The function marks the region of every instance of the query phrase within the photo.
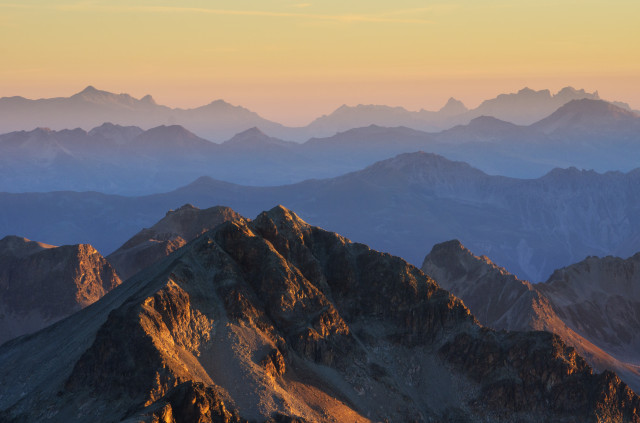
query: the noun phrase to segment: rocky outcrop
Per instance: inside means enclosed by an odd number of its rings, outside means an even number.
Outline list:
[[[36,331],[65,317],[95,302],[121,282],[115,271],[98,251],[88,244],[81,244],[56,247],[13,236],[8,236],[0,240],[0,316],[0,344],[15,337]]]
[[[187,203],[178,209],[167,212],[164,218],[150,228],[145,228],[130,239],[114,252],[107,256],[107,260],[115,267],[122,278],[126,279],[163,258],[203,233],[226,221],[243,218],[230,208],[218,206],[202,210]]]
[[[607,369],[615,371],[636,391],[640,390],[639,347],[640,279],[640,254],[626,260],[611,257],[601,258],[591,257],[582,262],[556,271],[545,283],[533,284],[522,280],[493,263],[485,256],[478,257],[468,250],[458,240],[437,244],[424,260],[422,270],[436,279],[441,286],[460,298],[482,324],[495,329],[518,330],[542,330],[552,332],[560,336],[563,341],[576,349],[592,366],[601,371]]]
[[[445,422],[462,421],[639,422],[640,399],[612,375],[593,375],[590,367],[558,338],[544,333],[507,333],[481,328],[462,302],[438,286],[436,282],[400,258],[378,252],[308,224],[284,207],[277,207],[250,221],[240,219],[226,222],[205,233],[145,271],[136,274],[94,306],[37,335],[0,348],[0,418],[4,421],[42,421],[49,416],[60,421],[235,421],[249,420],[274,422],[387,421]],[[52,355],[46,368],[40,367],[41,357]],[[72,333],[78,322],[85,322],[82,332]],[[575,396],[576,405],[561,410]]]

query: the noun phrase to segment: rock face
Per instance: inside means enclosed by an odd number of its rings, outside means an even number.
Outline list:
[[[640,331],[639,319],[640,307],[640,253],[627,260],[611,257],[601,258],[591,257],[580,263],[558,270],[544,283],[534,284],[521,280],[493,263],[485,256],[477,257],[456,240],[435,245],[424,261],[422,270],[436,279],[440,285],[461,299],[482,324],[495,329],[518,330],[545,330],[559,335],[564,342],[574,347],[592,366],[601,371],[607,369],[616,371],[636,392],[640,391],[640,343],[638,335]]]
[[[38,330],[67,316],[95,302],[121,282],[115,271],[104,258],[90,245],[84,244],[56,247],[13,236],[8,236],[0,240],[0,317],[0,344],[18,336]]]
[[[114,266],[123,279],[127,279],[139,271],[148,267],[203,233],[226,221],[243,218],[230,208],[219,206],[201,210],[189,204],[187,204],[174,211],[169,211],[164,218],[150,228],[144,229],[107,257],[108,261]]]
[[[639,422],[640,399],[612,373],[593,375],[590,367],[556,336],[544,332],[508,333],[481,328],[465,306],[430,278],[401,259],[375,251],[330,232],[310,226],[284,207],[277,207],[249,222],[241,219],[227,222],[204,234],[145,271],[135,275],[95,304],[45,331],[0,347],[0,421],[58,421],[237,422],[241,421],[298,422],[308,421],[525,422]]]

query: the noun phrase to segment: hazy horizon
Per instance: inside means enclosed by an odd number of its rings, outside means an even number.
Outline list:
[[[640,58],[632,41],[637,39],[636,21],[640,4],[625,0],[604,3],[570,1],[524,4],[494,0],[480,4],[464,1],[428,5],[412,0],[404,0],[393,3],[354,1],[347,4],[331,1],[320,3],[278,1],[215,4],[194,0],[183,2],[108,1],[67,1],[54,4],[40,0],[30,0],[19,3],[0,1],[0,49],[3,55],[3,68],[0,72],[0,97],[19,96],[34,98],[68,96],[88,85],[110,92],[127,93],[138,98],[150,93],[158,103],[188,109],[219,99],[251,109],[266,118],[288,125],[302,125],[345,104],[381,104],[404,107],[410,110],[438,110],[452,96],[473,108],[485,99],[524,88],[558,90],[566,86],[599,92],[601,98],[626,102],[634,109],[640,109]]]

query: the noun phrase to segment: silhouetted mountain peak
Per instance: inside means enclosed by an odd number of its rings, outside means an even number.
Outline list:
[[[114,96],[116,95],[106,91],[96,89],[96,88],[90,85],[84,89],[71,97],[72,98],[79,98],[90,101],[95,100],[100,100]],[[131,96],[125,95],[129,97]]]
[[[129,142],[144,132],[142,129],[136,126],[124,126],[115,124],[108,122],[106,122],[101,125],[92,129],[88,133],[88,135],[94,137],[101,137],[105,139],[112,140],[121,145]]]
[[[222,99],[217,99],[212,101],[206,106],[217,107],[234,107],[233,105],[229,103]]]
[[[85,87],[85,89],[69,98],[71,100],[79,100],[83,103],[90,103],[110,107],[123,107],[126,109],[135,109],[138,105],[143,104],[150,105],[149,99],[143,102],[134,98],[130,95],[125,93],[115,94],[107,91],[99,90],[92,86]]]
[[[518,126],[514,124],[491,116],[482,115],[478,117],[471,120],[468,125],[467,125],[469,129],[476,130],[483,130],[499,128],[512,128]]]
[[[176,135],[194,135],[181,125],[161,125],[150,129],[144,132],[151,134],[158,133]]]
[[[406,153],[400,154],[393,158],[379,162],[366,169],[375,168],[400,169],[411,172],[417,171],[424,172],[433,172],[445,170],[450,170],[470,172],[476,172],[480,174],[485,174],[465,162],[449,160],[441,155],[420,151],[413,153]]]
[[[266,142],[272,139],[257,127],[252,127],[235,135],[224,143],[249,143],[247,142],[255,143]]]
[[[100,91],[95,88],[94,86],[90,85],[88,86],[76,95],[94,95],[101,92],[105,92],[104,91]]]
[[[586,117],[598,117],[607,116],[615,118],[628,117],[638,117],[635,113],[631,112],[604,100],[586,99],[578,99],[568,102],[557,110],[554,115],[570,114],[579,115]]]
[[[181,125],[162,125],[149,129],[138,136],[138,139],[147,139],[168,140],[175,141],[184,140],[201,139]]]
[[[630,128],[620,124],[625,122],[640,126],[640,115],[603,100],[587,99],[577,99],[568,102],[559,108],[553,113],[547,117],[534,124],[533,128],[540,130],[548,134],[555,132],[574,134],[583,133],[594,134],[598,131],[626,131]]]
[[[464,103],[452,97],[447,100],[447,103],[438,111],[442,114],[449,115],[453,116],[467,112],[468,110]]]
[[[525,87],[523,88],[517,92],[517,95],[524,97],[538,97],[551,98],[551,95],[550,90],[546,89],[541,90],[537,91],[529,88],[530,87]]]
[[[588,93],[583,89],[576,89],[570,86],[568,86],[561,89],[558,93],[554,95],[554,97],[562,100],[566,100],[566,102],[576,99],[586,98],[591,99],[599,99],[599,95],[597,91],[593,93]]]
[[[157,104],[151,95],[146,95],[140,99],[141,102],[146,103],[150,105],[157,105]]]

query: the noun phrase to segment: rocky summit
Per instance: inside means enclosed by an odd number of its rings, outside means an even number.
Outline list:
[[[378,252],[308,224],[283,207],[277,207],[250,220],[234,219],[206,232],[148,269],[141,271],[92,306],[35,335],[0,346],[0,420],[4,422],[60,421],[65,422],[352,422],[387,421],[402,422],[639,422],[640,399],[610,371],[596,375],[576,351],[548,332],[497,332],[480,326],[460,300],[438,286],[435,281],[400,258]]]
[[[0,344],[18,336],[36,331],[65,317],[95,302],[121,282],[115,271],[100,253],[90,245],[82,244],[56,247],[15,236],[8,236],[0,240]]]
[[[176,210],[170,210],[165,217],[150,228],[146,228],[142,230],[106,258],[115,267],[122,278],[126,279],[143,269],[151,265],[187,243],[198,236],[225,221],[243,218],[230,208],[217,206],[202,210],[190,204],[186,204]]]

